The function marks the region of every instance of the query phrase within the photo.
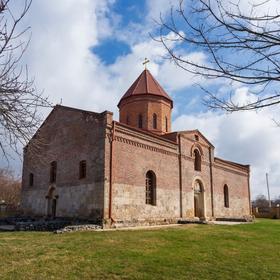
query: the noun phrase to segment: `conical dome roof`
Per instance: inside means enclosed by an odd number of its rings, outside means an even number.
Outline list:
[[[169,95],[168,95],[147,69],[145,69],[122,97],[118,104],[118,108],[123,100],[133,96],[146,95],[151,95],[158,96],[162,97],[171,102],[171,106],[173,107],[173,102]]]

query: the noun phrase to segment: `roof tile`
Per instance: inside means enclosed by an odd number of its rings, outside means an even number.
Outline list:
[[[120,103],[125,99],[132,96],[143,95],[152,95],[159,96],[163,97],[171,102],[172,106],[173,102],[169,95],[168,95],[160,85],[155,79],[149,71],[149,70],[145,69],[135,81],[123,96],[119,102],[118,106],[119,108]]]

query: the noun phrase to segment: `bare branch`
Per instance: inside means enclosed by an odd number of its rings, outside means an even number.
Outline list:
[[[15,15],[10,7],[10,0],[2,0],[0,3],[0,150],[3,156],[8,159],[9,155],[8,150],[12,149],[15,153],[21,154],[18,148],[20,144],[25,146],[40,124],[41,120],[38,112],[39,108],[51,106],[50,102],[43,96],[42,92],[38,92],[34,86],[34,81],[29,76],[27,66],[21,65],[21,60],[29,44],[30,38],[25,41],[20,40],[29,31],[29,27],[19,31],[19,24],[30,8],[32,0],[27,0],[23,1],[23,5],[19,15]]]
[[[279,92],[274,90],[280,82],[280,15],[276,13],[257,13],[260,9],[264,9],[265,5],[269,4],[270,0],[266,0],[257,4],[248,4],[249,9],[242,11],[239,1],[205,0],[191,0],[189,5],[184,0],[180,0],[175,13],[173,6],[168,20],[160,18],[158,33],[154,38],[163,45],[168,54],[168,58],[184,70],[208,79],[223,79],[241,83],[249,86],[256,85],[262,85],[268,91],[258,93],[258,101],[245,104],[237,104],[231,100],[230,93],[224,100],[204,89],[208,97],[205,102],[209,107],[215,109],[219,108],[227,111],[252,110],[280,104]],[[182,55],[183,46],[187,50],[208,54],[208,60],[204,62],[197,62],[192,60],[186,55]],[[170,42],[170,34],[173,34],[172,41],[177,43],[175,47]],[[177,49],[179,44],[181,48]]]

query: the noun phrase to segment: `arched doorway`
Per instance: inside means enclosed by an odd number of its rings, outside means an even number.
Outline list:
[[[47,217],[51,218],[55,218],[56,217],[56,213],[57,205],[58,195],[54,195],[55,189],[55,187],[51,186],[46,197],[47,201]]]
[[[204,195],[202,182],[199,180],[195,180],[194,185],[194,216],[198,218],[203,218],[205,217],[204,210]]]

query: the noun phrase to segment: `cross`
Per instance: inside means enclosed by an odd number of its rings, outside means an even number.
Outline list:
[[[150,61],[150,59],[149,61],[146,57],[143,63],[142,63],[145,67],[145,69],[147,69],[147,65]]]

